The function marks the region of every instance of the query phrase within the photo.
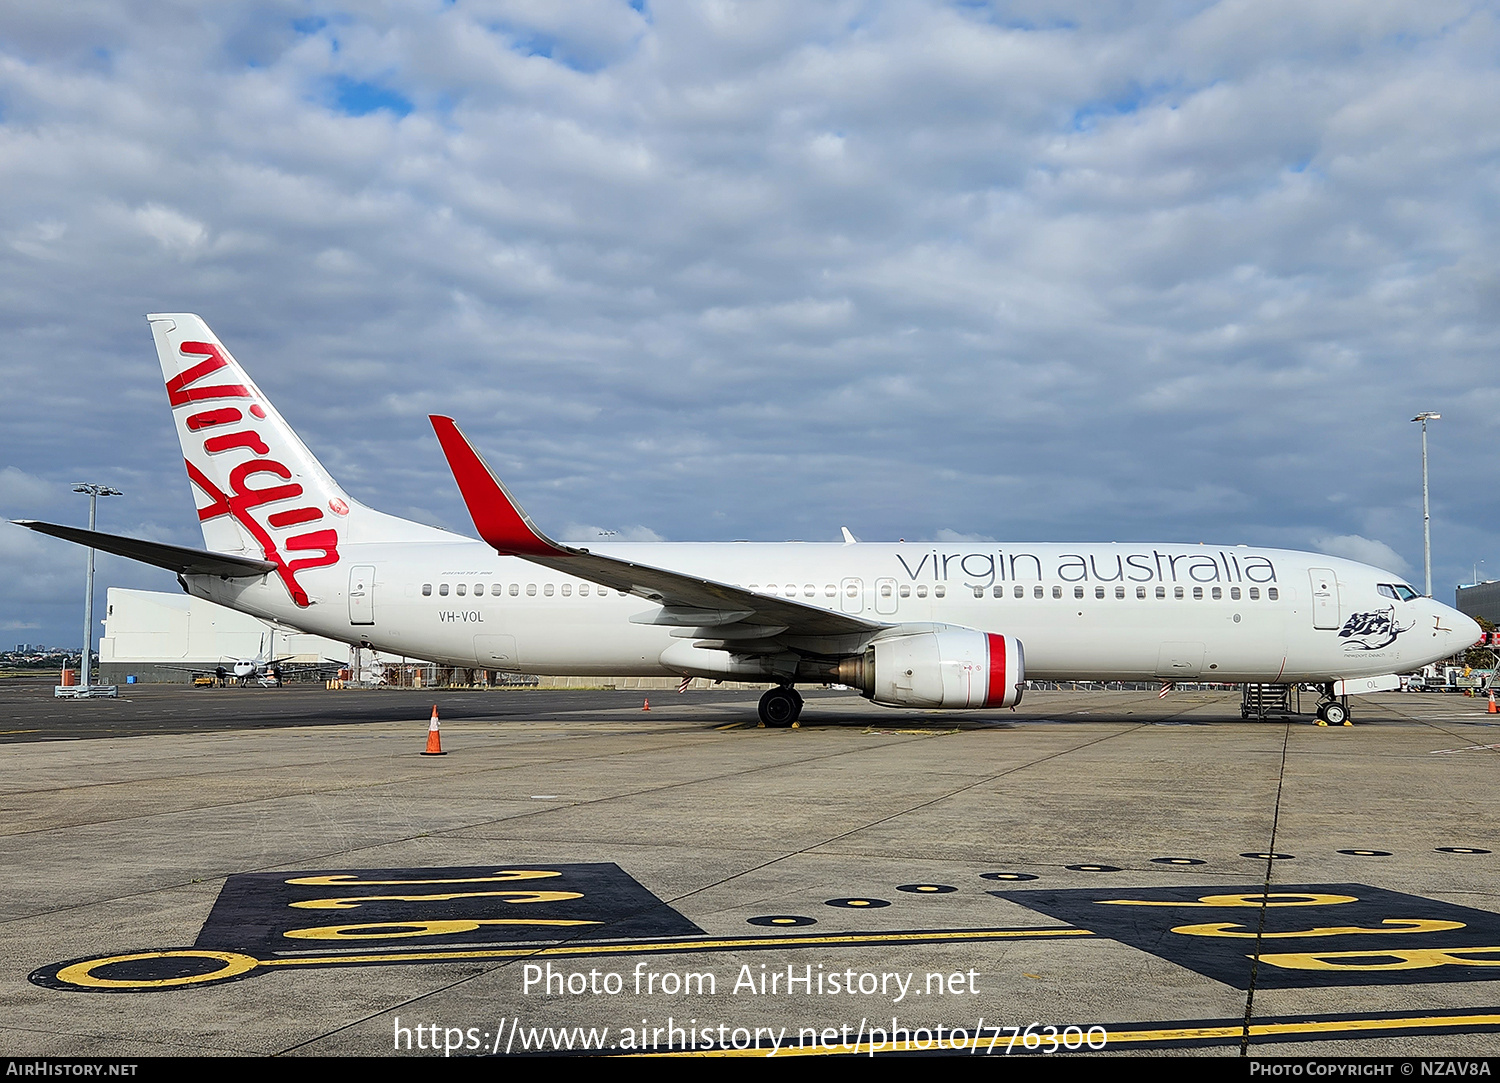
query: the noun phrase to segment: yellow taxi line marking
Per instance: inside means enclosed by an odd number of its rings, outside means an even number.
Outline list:
[[[535,947],[426,951],[318,956],[301,956],[260,960],[262,966],[311,966],[359,963],[398,963],[414,961],[432,961],[521,958],[602,954],[661,954],[710,950],[761,948],[792,948],[806,946],[850,946],[870,944],[895,944],[912,942],[963,941],[1094,936],[1090,930],[1060,927],[1055,929],[1002,930],[977,930],[946,932],[850,934],[821,936],[728,938],[707,940],[651,941],[635,943],[558,945],[539,948]]]
[[[1500,1026],[1500,1014],[1457,1014],[1374,1019],[1361,1019],[1252,1024],[1248,1033],[1253,1037],[1270,1037],[1312,1034],[1374,1033],[1415,1028],[1450,1028]],[[1107,1028],[1106,1048],[1119,1043],[1142,1042],[1185,1042],[1239,1039],[1245,1034],[1243,1024],[1153,1029],[1117,1030]],[[889,1041],[879,1043],[867,1041],[830,1048],[791,1048],[784,1046],[775,1053],[776,1057],[842,1055],[894,1051]],[[755,1049],[712,1051],[645,1051],[619,1055],[642,1057],[720,1056],[769,1056],[770,1049]],[[1004,1053],[1009,1042],[1008,1032],[1002,1031],[1001,1037],[993,1043],[992,1054]],[[980,1038],[974,1051],[983,1054],[989,1046],[989,1039]]]

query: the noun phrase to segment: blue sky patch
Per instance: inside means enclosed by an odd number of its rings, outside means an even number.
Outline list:
[[[381,110],[390,111],[400,118],[408,115],[413,109],[412,102],[397,91],[369,82],[355,80],[341,76],[333,81],[334,100],[337,110],[352,116],[362,116]]]

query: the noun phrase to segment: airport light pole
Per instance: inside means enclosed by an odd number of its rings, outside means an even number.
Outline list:
[[[81,687],[86,695],[90,685],[90,676],[93,630],[94,550],[92,546],[88,549],[83,650],[81,661]],[[74,485],[73,492],[86,494],[90,497],[88,530],[94,532],[96,524],[96,506],[98,498],[124,494],[111,487],[88,483]]]
[[[1441,414],[1434,412],[1421,412],[1412,421],[1421,423],[1422,431],[1422,464],[1423,486],[1424,542],[1425,595],[1430,598],[1432,594],[1429,487],[1428,476],[1427,424],[1429,420],[1441,419]]]

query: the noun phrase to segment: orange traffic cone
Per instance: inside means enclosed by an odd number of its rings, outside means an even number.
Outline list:
[[[1497,706],[1494,692],[1492,689],[1489,693],[1487,713],[1493,714],[1500,713],[1500,709],[1497,709]]]
[[[422,755],[431,756],[447,755],[441,748],[440,739],[438,709],[434,704],[429,727],[427,745]]]
[[[648,712],[650,711],[649,701],[649,697],[645,697],[644,704],[642,710]]]

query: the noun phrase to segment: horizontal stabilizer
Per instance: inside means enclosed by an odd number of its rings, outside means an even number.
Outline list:
[[[267,561],[222,554],[97,532],[80,528],[29,520],[11,520],[17,525],[92,548],[186,575],[212,575],[231,578],[256,577],[276,570],[276,565]]]

